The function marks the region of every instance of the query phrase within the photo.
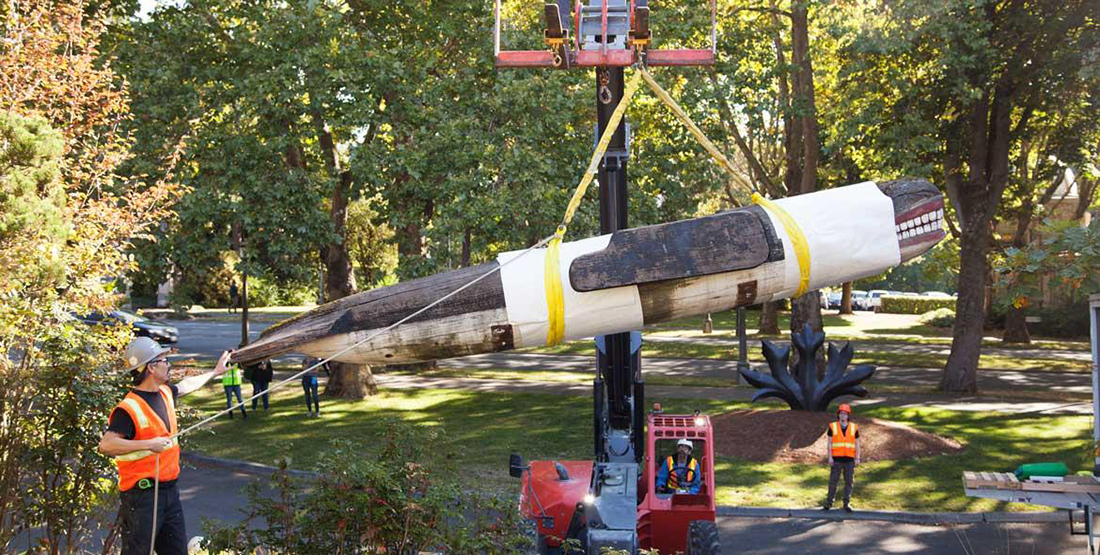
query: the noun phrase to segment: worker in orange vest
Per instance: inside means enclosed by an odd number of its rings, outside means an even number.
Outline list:
[[[104,433],[99,444],[99,452],[114,457],[119,474],[122,555],[148,555],[153,544],[158,555],[186,555],[188,542],[181,503],[176,482],[180,472],[178,443],[174,436],[178,433],[175,408],[178,398],[199,389],[213,378],[225,373],[230,352],[223,352],[213,371],[184,379],[175,385],[169,383],[170,363],[166,357],[169,350],[146,336],[133,339],[124,352],[125,363],[134,387],[112,411],[108,428]],[[157,500],[156,523],[153,522],[154,491],[159,493]]]
[[[854,481],[854,469],[860,462],[860,452],[858,427],[855,423],[850,421],[852,411],[848,404],[842,404],[838,406],[837,421],[830,423],[828,431],[828,463],[830,467],[830,475],[828,493],[823,509],[830,510],[835,497],[839,476],[843,472],[845,484],[843,509],[851,513],[850,499]]]

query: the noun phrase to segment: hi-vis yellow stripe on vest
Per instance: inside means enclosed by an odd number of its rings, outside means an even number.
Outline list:
[[[155,412],[144,399],[131,392],[116,406],[116,410],[122,410],[129,414],[135,426],[134,440],[141,441],[157,438],[171,438],[170,444],[165,450],[158,454],[148,450],[142,450],[125,454],[114,458],[119,475],[119,486],[121,491],[127,491],[138,485],[144,479],[154,479],[162,482],[176,479],[179,474],[179,449],[178,442],[174,437],[178,431],[172,390],[167,386],[161,385],[158,392],[165,405],[167,421]]]
[[[832,432],[832,443],[831,456],[835,458],[838,457],[845,457],[854,458],[856,455],[855,450],[855,446],[857,427],[855,423],[849,422],[847,427],[843,432],[837,422],[833,422],[829,424]]]

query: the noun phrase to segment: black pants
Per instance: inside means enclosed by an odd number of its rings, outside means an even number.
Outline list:
[[[252,398],[251,405],[253,410],[257,410],[258,401],[262,398],[263,408],[264,410],[268,410],[269,406],[269,399],[268,394],[266,391],[270,382],[252,380]],[[260,397],[256,397],[257,393],[260,393],[261,391],[265,391]]]
[[[121,502],[120,508],[122,555],[148,555],[150,551],[150,541],[153,528],[153,509],[154,489],[141,490],[137,486],[120,494]],[[160,555],[187,555],[187,538],[184,516],[176,481],[160,484],[156,518],[155,554]]]
[[[835,496],[840,474],[843,473],[845,484],[843,497],[844,505],[849,505],[852,490],[854,483],[854,469],[855,465],[854,460],[843,461],[834,461],[830,474],[828,493],[826,505],[832,505]]]

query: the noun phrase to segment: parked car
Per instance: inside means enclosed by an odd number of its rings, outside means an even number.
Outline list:
[[[864,310],[877,310],[881,305],[881,297],[895,292],[884,290],[871,290],[868,294],[864,301]]]
[[[843,293],[842,295],[842,291],[838,291],[834,292],[828,293],[827,298],[827,309],[839,309],[841,308]]]
[[[943,292],[937,291],[928,291],[921,293],[921,296],[927,297],[938,298],[953,298],[953,296],[949,294]]]
[[[864,306],[868,296],[867,291],[859,290],[852,290],[851,295],[852,310],[870,310]]]
[[[130,325],[135,335],[149,337],[162,344],[173,344],[178,342],[179,334],[176,327],[149,320],[143,317],[121,310],[116,310],[104,314],[96,312],[85,315],[74,314],[75,318],[87,325]]]
[[[828,309],[828,302],[827,293],[823,290],[819,290],[819,305],[821,309]]]

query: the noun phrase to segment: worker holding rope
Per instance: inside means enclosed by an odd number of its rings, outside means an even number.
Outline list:
[[[170,351],[146,336],[133,339],[124,352],[125,363],[133,381],[133,388],[112,412],[109,425],[99,444],[99,452],[114,457],[119,472],[122,555],[148,555],[154,549],[158,555],[185,555],[187,551],[187,537],[182,507],[176,482],[180,472],[179,461],[180,451],[176,437],[178,431],[175,406],[178,398],[199,389],[212,379],[226,372],[230,351],[223,352],[213,371],[185,379],[174,385],[169,383],[170,363],[165,356]]]

